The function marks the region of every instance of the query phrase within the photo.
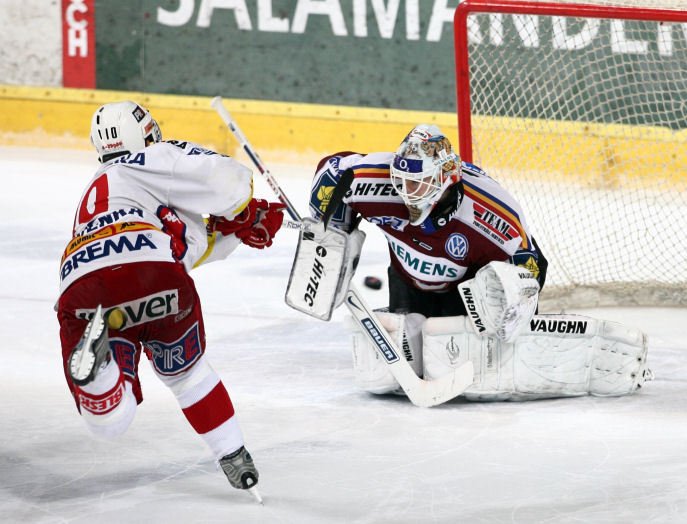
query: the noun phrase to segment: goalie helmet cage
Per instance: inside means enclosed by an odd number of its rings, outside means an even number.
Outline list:
[[[454,24],[460,157],[481,167],[515,194],[523,206],[528,224],[550,264],[542,300],[545,308],[557,308],[612,305],[687,305],[687,49],[687,0],[599,0],[582,4],[570,2],[464,0],[456,10]]]

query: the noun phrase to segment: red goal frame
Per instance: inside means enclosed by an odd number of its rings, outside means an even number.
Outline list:
[[[454,42],[456,69],[456,94],[459,146],[460,157],[465,161],[472,162],[471,92],[470,87],[467,20],[469,14],[484,13],[519,14],[554,16],[573,16],[583,18],[598,18],[632,20],[651,20],[682,23],[687,23],[687,12],[682,11],[641,7],[621,7],[580,4],[524,1],[514,0],[463,0],[456,9],[454,16]]]

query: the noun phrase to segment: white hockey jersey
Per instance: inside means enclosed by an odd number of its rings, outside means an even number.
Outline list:
[[[136,153],[118,158],[101,166],[82,195],[75,216],[72,239],[63,255],[60,268],[60,294],[77,279],[97,269],[121,264],[145,261],[182,262],[187,271],[200,263],[225,258],[240,242],[234,235],[208,237],[204,217],[210,214],[231,219],[244,209],[252,197],[252,171],[228,156],[221,155],[190,142],[167,141],[154,144]]]

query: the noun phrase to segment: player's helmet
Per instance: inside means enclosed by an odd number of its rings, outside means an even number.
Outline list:
[[[426,219],[447,188],[460,180],[460,158],[453,150],[450,142],[435,125],[420,124],[411,130],[401,144],[393,158],[390,170],[392,182],[409,210],[412,225],[419,225]]]
[[[103,105],[93,115],[91,125],[91,141],[98,153],[100,162],[104,162],[122,155],[138,152],[150,144],[162,141],[161,132],[157,123],[148,111],[132,101],[123,101]]]

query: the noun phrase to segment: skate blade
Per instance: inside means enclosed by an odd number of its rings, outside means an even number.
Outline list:
[[[105,326],[100,304],[88,324],[84,334],[75,353],[70,360],[70,374],[77,383],[86,380],[92,373],[96,363],[96,359],[94,345],[100,337]]]
[[[247,489],[254,497],[256,499],[259,504],[264,505],[263,500],[256,486]]]

